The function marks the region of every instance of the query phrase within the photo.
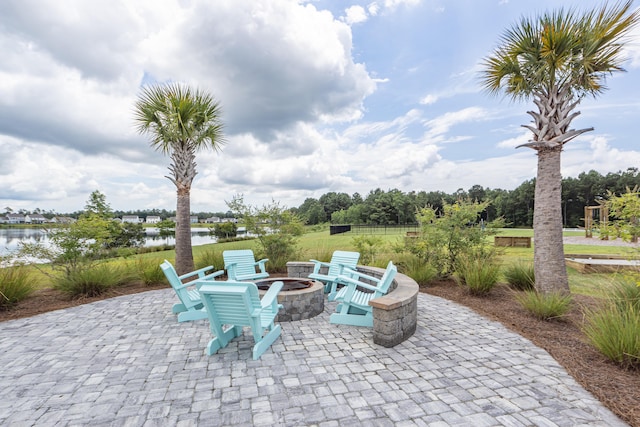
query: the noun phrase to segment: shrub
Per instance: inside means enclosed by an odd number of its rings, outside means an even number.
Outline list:
[[[100,295],[111,288],[125,283],[131,279],[130,275],[121,268],[105,263],[74,269],[70,274],[57,276],[54,280],[53,287],[70,297],[78,297],[82,296],[91,297]]]
[[[455,276],[458,283],[466,287],[471,294],[476,295],[484,295],[490,292],[496,285],[500,276],[500,265],[495,260],[493,252],[487,253],[477,253],[469,255],[461,256],[456,260]]]
[[[168,282],[165,275],[160,267],[160,262],[156,259],[148,259],[138,258],[136,262],[136,269],[137,277],[147,286],[164,283],[167,284]]]
[[[287,271],[286,267],[286,263],[291,260],[295,259],[298,251],[297,244],[296,245],[297,239],[293,236],[289,234],[272,234],[270,235],[262,236],[261,241],[263,252],[259,254],[259,256],[268,258],[267,268],[270,273],[284,273]]]
[[[384,240],[380,237],[364,235],[360,235],[352,238],[352,243],[361,255],[359,262],[364,265],[373,265],[376,260],[376,255],[384,248]]]
[[[503,272],[504,277],[510,287],[513,289],[521,291],[529,291],[534,289],[535,277],[533,264],[520,261],[518,263],[507,266]]]
[[[624,304],[614,301],[609,301],[603,308],[585,312],[585,323],[583,331],[590,341],[604,356],[626,368],[640,368],[640,311],[630,303]]]
[[[14,266],[0,269],[0,309],[6,309],[25,299],[32,294],[33,290],[32,284],[28,270],[23,266]]]
[[[539,319],[544,320],[548,320],[560,317],[566,314],[570,308],[572,300],[571,295],[559,293],[540,293],[533,290],[520,293],[515,295],[516,300],[529,312]]]

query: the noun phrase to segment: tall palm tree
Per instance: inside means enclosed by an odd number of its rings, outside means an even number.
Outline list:
[[[135,105],[135,121],[141,134],[150,134],[152,147],[170,156],[171,161],[169,166],[170,176],[166,176],[175,184],[177,191],[176,228],[176,269],[180,275],[194,269],[191,240],[190,219],[190,193],[192,182],[197,174],[195,156],[197,151],[208,148],[218,150],[224,143],[222,130],[223,126],[220,118],[221,110],[219,103],[210,95],[197,89],[195,90],[180,84],[150,85],[143,88]]]
[[[569,292],[562,237],[561,194],[561,154],[564,144],[594,128],[570,129],[570,123],[581,113],[574,110],[586,95],[595,96],[605,90],[606,76],[622,70],[623,47],[631,30],[638,22],[638,10],[630,12],[632,0],[580,13],[570,10],[549,11],[536,19],[525,18],[503,34],[498,48],[483,61],[482,84],[492,94],[503,93],[515,100],[532,100],[538,110],[526,112],[533,117],[533,124],[523,126],[531,131],[534,137],[524,146],[536,150],[538,158],[534,215],[534,264],[536,288],[539,292]]]

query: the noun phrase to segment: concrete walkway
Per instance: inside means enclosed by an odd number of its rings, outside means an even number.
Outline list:
[[[390,349],[374,345],[370,329],[332,325],[327,321],[333,304],[327,306],[324,313],[310,320],[282,323],[283,335],[257,362],[251,359],[252,338],[247,333],[214,356],[205,356],[204,348],[211,337],[207,320],[178,324],[170,309],[176,298],[169,289],[120,297],[28,318],[0,323],[0,426],[60,426],[75,425],[136,426],[192,425],[213,426],[360,426],[620,426],[625,425],[572,379],[546,352],[501,326],[449,301],[423,294],[419,296],[419,320],[417,334],[402,344]]]

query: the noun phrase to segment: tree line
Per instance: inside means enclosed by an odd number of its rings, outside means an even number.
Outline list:
[[[317,199],[308,197],[299,207],[291,209],[309,225],[313,225],[328,222],[336,224],[408,224],[417,222],[416,215],[419,209],[428,206],[441,211],[444,203],[451,204],[460,199],[467,199],[479,202],[489,202],[488,207],[482,212],[481,217],[484,221],[491,221],[502,217],[508,227],[532,227],[533,221],[535,178],[525,181],[513,190],[485,188],[477,184],[466,190],[461,188],[452,193],[447,193],[440,191],[415,191],[405,192],[395,189],[385,191],[379,188],[372,190],[364,197],[358,193],[351,195],[341,192],[333,192],[325,193]],[[584,206],[596,206],[608,198],[608,192],[618,195],[625,193],[627,188],[632,189],[636,186],[640,186],[640,169],[631,167],[624,171],[613,172],[603,175],[596,171],[582,172],[575,178],[570,177],[562,179],[562,208],[563,226],[572,228],[584,226]]]

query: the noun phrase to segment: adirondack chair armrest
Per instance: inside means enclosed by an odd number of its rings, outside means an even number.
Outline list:
[[[309,260],[315,264],[314,267],[313,274],[315,274],[319,273],[320,268],[324,266],[328,268],[330,265],[329,263],[320,261],[313,259],[311,259]]]
[[[344,276],[349,275],[354,278],[362,278],[366,279],[375,283],[379,283],[380,282],[380,278],[374,277],[345,266],[343,270],[343,274],[339,276]]]
[[[261,271],[261,272],[265,272],[265,263],[269,260],[267,259],[261,259],[255,263],[256,267],[257,265]]]
[[[355,287],[361,287],[373,291],[378,291],[377,286],[370,285],[353,278],[347,276],[341,275],[336,278],[336,281],[343,284],[347,286],[352,285]],[[378,282],[380,280],[372,277],[370,277]]]
[[[268,290],[262,298],[261,301],[261,307],[264,308],[271,306],[275,313],[278,311],[278,307],[277,296],[284,284],[282,281],[277,281],[272,283]]]
[[[182,282],[182,280],[196,275],[200,278],[203,278],[202,277],[206,271],[212,270],[215,268],[211,265],[185,274],[179,276],[179,278]]]
[[[206,275],[200,278],[198,278],[195,284],[197,289],[199,289],[202,285],[207,283],[209,282],[216,277],[220,276],[224,274],[224,270],[219,270],[211,274],[207,275]],[[185,285],[189,285],[193,282],[190,282]]]

